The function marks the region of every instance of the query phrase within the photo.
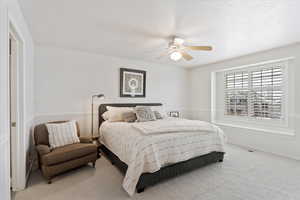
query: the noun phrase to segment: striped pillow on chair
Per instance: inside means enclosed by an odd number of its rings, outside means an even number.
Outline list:
[[[58,123],[48,123],[46,124],[49,135],[49,142],[51,149],[52,149],[70,144],[78,143],[80,142],[79,138],[77,134],[77,130],[76,123],[75,121],[68,121],[70,122]]]

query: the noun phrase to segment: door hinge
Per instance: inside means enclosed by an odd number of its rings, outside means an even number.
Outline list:
[[[16,127],[16,122],[12,122],[11,125],[11,127]]]

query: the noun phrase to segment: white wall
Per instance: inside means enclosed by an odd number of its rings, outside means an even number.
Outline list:
[[[20,97],[25,108],[22,117],[25,122],[19,125],[23,130],[18,137],[20,138],[18,146],[19,152],[20,153],[17,159],[17,181],[14,189],[18,190],[25,188],[26,176],[26,159],[28,151],[29,153],[30,129],[34,113],[33,98],[33,65],[34,61],[33,56],[33,42],[20,8],[17,0],[0,0],[0,80],[0,97],[1,95],[0,104],[0,199],[2,200],[10,199],[10,186],[9,182],[10,174],[10,159],[9,150],[10,146],[9,123],[9,79],[8,46],[9,26],[9,22],[11,22],[20,36],[23,43],[23,52],[24,64],[20,69],[19,83],[22,87],[20,90]]]
[[[52,47],[38,46],[36,50],[35,77],[36,122],[43,122],[48,120],[65,119],[78,119],[81,127],[87,135],[90,129],[90,112],[91,95],[101,93],[105,93],[106,100],[100,100],[96,103],[110,102],[114,103],[127,102],[161,102],[166,106],[167,110],[180,110],[184,115],[187,97],[187,71],[177,66],[168,66],[140,61],[125,59],[94,54],[68,49],[56,48]],[[146,93],[146,98],[119,98],[119,68],[122,67],[147,70]],[[95,106],[95,111],[97,114],[97,106]]]
[[[252,149],[256,149],[277,154],[294,158],[300,159],[300,107],[298,103],[300,100],[300,79],[298,78],[300,75],[300,44],[296,44],[285,47],[271,50],[246,56],[195,68],[189,70],[189,80],[190,78],[189,87],[190,88],[189,95],[189,110],[192,118],[210,121],[211,119],[211,72],[222,69],[257,63],[265,61],[278,59],[288,57],[296,57],[290,64],[294,69],[295,83],[294,82],[295,87],[291,94],[291,96],[296,103],[294,114],[290,112],[290,117],[294,118],[295,122],[295,136],[290,136],[273,133],[269,133],[240,128],[236,128],[228,126],[222,126],[222,127],[227,135],[230,143],[241,145]]]

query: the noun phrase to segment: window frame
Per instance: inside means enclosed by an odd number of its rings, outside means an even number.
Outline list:
[[[288,112],[289,108],[288,104],[289,100],[289,84],[288,80],[289,74],[288,72],[289,62],[293,57],[286,58],[247,65],[245,65],[238,67],[230,68],[226,68],[222,70],[219,70],[212,72],[212,90],[211,99],[212,97],[211,121],[214,123],[242,124],[255,125],[262,126],[266,125],[272,127],[279,127],[286,128],[289,126],[289,122]],[[242,72],[249,71],[248,78],[249,84],[251,83],[251,79],[250,75],[251,71],[266,69],[273,67],[278,63],[282,68],[282,86],[281,86],[283,94],[282,97],[282,118],[280,119],[253,117],[249,116],[250,114],[249,109],[251,109],[249,103],[248,110],[248,116],[241,116],[227,115],[225,114],[226,108],[226,103],[225,105],[226,98],[225,74],[235,72]],[[223,72],[223,80],[219,80],[223,83],[223,114],[222,119],[217,119],[216,101],[215,96],[216,98],[216,74],[222,72]],[[219,115],[221,113],[219,109],[218,111]],[[250,87],[247,88],[250,89]]]

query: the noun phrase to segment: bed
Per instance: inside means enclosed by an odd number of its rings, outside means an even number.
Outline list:
[[[127,154],[133,154],[131,150],[127,152],[128,147],[124,148],[130,144],[122,144],[139,137],[138,144],[146,144],[139,149],[148,149],[145,147],[149,147],[149,143],[160,143],[162,141],[178,140],[178,144],[182,145],[181,142],[185,140],[179,137],[187,137],[187,134],[178,133],[140,136],[137,130],[133,130],[130,123],[123,122],[113,123],[108,123],[102,118],[102,114],[107,111],[106,106],[119,107],[152,106],[161,106],[161,103],[141,103],[135,104],[131,103],[129,104],[101,104],[98,109],[99,126],[101,145],[101,149],[104,154],[125,176],[123,184],[124,189],[128,192],[129,195],[133,195],[135,188],[138,193],[143,192],[146,188],[162,181],[190,171],[209,164],[217,162],[223,162],[224,154],[223,144],[219,144],[219,148],[213,148],[211,149],[207,148],[200,153],[196,151],[189,151],[189,154],[181,156],[179,163],[168,154],[168,161],[162,165],[157,164],[156,162],[152,162],[154,167],[145,168],[145,164],[142,162],[147,162],[151,159],[155,161],[154,157],[148,158],[140,157],[139,159],[140,152],[138,152],[134,155],[124,156]],[[196,137],[201,137],[195,132],[188,134],[189,138]],[[178,153],[179,145],[173,147]],[[132,162],[135,162],[136,168],[132,168]],[[136,160],[142,160],[144,161],[139,163]],[[155,148],[162,148],[159,145]],[[133,175],[128,176],[129,173]],[[143,166],[142,168],[137,166]]]

